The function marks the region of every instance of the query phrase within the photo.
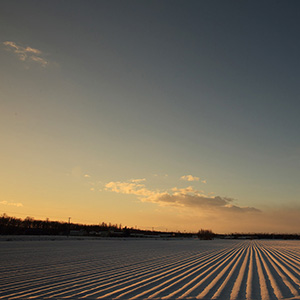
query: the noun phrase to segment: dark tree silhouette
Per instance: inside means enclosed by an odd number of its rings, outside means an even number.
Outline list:
[[[198,238],[202,240],[211,240],[213,239],[215,235],[212,231],[213,230],[210,230],[200,229],[197,235],[198,235]]]

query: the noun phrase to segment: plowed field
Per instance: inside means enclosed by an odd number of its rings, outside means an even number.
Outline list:
[[[300,241],[244,241],[222,240],[205,241],[193,240],[81,240],[49,241],[0,241],[0,298],[7,299],[35,298],[40,299],[52,298],[57,299],[67,298],[74,299],[86,298],[91,299],[234,299],[242,300],[247,299],[259,300],[276,299],[300,299]]]

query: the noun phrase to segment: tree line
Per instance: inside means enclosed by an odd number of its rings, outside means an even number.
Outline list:
[[[54,221],[50,221],[49,219],[43,220],[36,220],[31,217],[27,217],[24,219],[13,217],[4,214],[0,216],[0,235],[66,235],[78,233],[81,235],[96,235],[110,237],[148,236],[159,235],[167,235],[177,237],[190,237],[194,234],[192,233],[170,232],[168,233],[160,231],[148,230],[143,230],[125,226],[124,227],[120,224],[114,224],[102,222],[96,225],[91,225]]]
[[[76,234],[93,236],[118,237],[171,237],[186,238],[197,237],[202,240],[211,240],[215,238],[226,239],[300,239],[300,234],[265,233],[243,233],[217,234],[209,229],[201,229],[197,232],[166,232],[151,230],[143,230],[131,227],[123,226],[120,224],[114,224],[102,222],[96,225],[90,225],[56,221],[51,221],[47,218],[46,220],[36,220],[29,216],[24,219],[9,216],[3,213],[0,217],[0,235],[65,235]]]

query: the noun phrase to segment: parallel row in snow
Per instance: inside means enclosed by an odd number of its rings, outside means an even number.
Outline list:
[[[153,299],[240,299],[300,299],[300,241],[197,241],[141,241],[124,240],[108,241],[72,241],[14,242],[1,244],[0,291],[0,298],[18,299],[23,298],[65,298],[78,299],[82,298],[99,299]]]

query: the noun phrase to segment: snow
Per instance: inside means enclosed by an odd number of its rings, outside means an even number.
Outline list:
[[[0,299],[36,298],[41,299],[51,298],[58,299],[79,299],[83,298],[92,299],[223,299],[253,300],[294,299],[300,299],[300,241],[263,240],[215,240],[211,241],[189,240],[106,239],[67,239],[39,240],[0,240]]]

